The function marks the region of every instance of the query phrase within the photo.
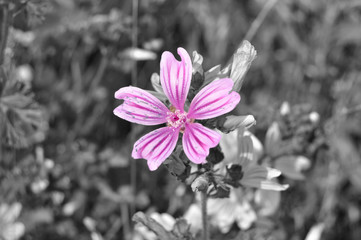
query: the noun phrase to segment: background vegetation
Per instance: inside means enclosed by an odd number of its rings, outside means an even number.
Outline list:
[[[204,57],[204,70],[219,64],[226,65],[243,39],[250,40],[258,53],[245,79],[241,92],[242,100],[234,113],[254,115],[258,124],[251,129],[264,144],[267,131],[275,121],[278,125],[288,153],[303,155],[309,159],[310,166],[302,173],[292,173],[280,179],[291,186],[282,195],[272,214],[266,218],[259,217],[250,228],[242,231],[235,224],[227,234],[213,229],[213,239],[290,239],[358,239],[361,235],[361,50],[361,2],[356,0],[309,0],[263,1],[212,0],[190,1],[139,0],[134,12],[134,1],[99,0],[18,0],[14,1],[0,0],[1,13],[0,110],[0,205],[0,239],[96,239],[145,239],[139,234],[132,234],[134,227],[130,217],[137,211],[167,213],[174,217],[182,217],[194,200],[191,188],[185,188],[163,166],[155,172],[148,171],[145,161],[131,159],[130,155],[133,142],[152,128],[131,124],[114,116],[112,111],[119,103],[113,97],[116,90],[129,84],[152,90],[150,78],[153,72],[159,72],[159,60],[162,52],[168,50],[174,53],[180,45],[190,52],[196,51]],[[3,229],[15,228],[11,236]]]

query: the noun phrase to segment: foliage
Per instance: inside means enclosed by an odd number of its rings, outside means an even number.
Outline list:
[[[20,230],[11,239],[66,239],[147,239],[156,239],[149,229],[168,239],[198,239],[201,230],[199,198],[191,189],[208,190],[211,197],[209,202],[212,239],[358,239],[361,233],[360,222],[361,160],[360,103],[361,3],[351,0],[277,1],[250,42],[241,41],[267,2],[262,0],[252,1],[177,1],[139,0],[137,45],[132,45],[133,24],[132,1],[54,0],[50,1],[28,0],[0,0],[0,47],[7,35],[6,48],[1,52],[0,81],[0,211],[14,212],[10,220],[0,214],[0,225]],[[117,103],[113,98],[114,92],[121,87],[135,84],[161,96],[158,73],[160,55],[165,49],[174,53],[179,45],[193,53],[193,82],[189,97],[193,98],[199,89],[215,79],[227,76],[237,79],[237,91],[241,90],[241,104],[232,114],[201,123],[236,138],[227,149],[223,146],[212,149],[207,164],[198,168],[190,165],[181,148],[177,149],[159,170],[149,173],[145,161],[130,159],[133,142],[152,129],[130,124],[115,117],[112,112]],[[264,178],[273,167],[283,173],[274,184],[278,186],[290,185],[287,191],[279,192],[248,188],[243,185],[247,168],[252,168]],[[241,158],[228,158],[233,151],[241,153]],[[133,66],[137,67],[137,79],[132,78]],[[231,213],[242,213],[240,217],[227,217]],[[274,177],[279,172],[271,171]]]

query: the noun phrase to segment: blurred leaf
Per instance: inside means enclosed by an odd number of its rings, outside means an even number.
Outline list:
[[[268,128],[265,139],[265,147],[266,153],[273,157],[277,155],[279,151],[281,138],[281,134],[278,123],[274,122],[273,122],[269,128]]]
[[[204,81],[204,73],[202,65],[203,63],[203,58],[200,54],[195,51],[193,53],[193,62],[192,60],[193,65],[192,72],[192,76],[191,87],[194,89],[200,89]]]
[[[229,174],[233,181],[240,181],[238,180],[242,179],[243,175],[243,169],[241,165],[237,164],[230,164],[226,166],[227,172]]]
[[[230,75],[222,70],[220,65],[216,65],[204,73],[204,83],[202,85],[203,88],[205,86],[217,79],[224,78]]]
[[[182,239],[192,239],[192,236],[190,232],[190,226],[184,218],[179,218],[181,219],[176,219],[176,221],[175,223],[172,231],[175,235],[176,236],[181,238]]]
[[[45,137],[45,132],[47,129],[47,125],[43,111],[40,108],[33,100],[32,98],[19,94],[7,96],[0,98],[0,121],[5,137],[3,140],[7,144],[16,148],[22,148],[27,147],[32,144],[42,141]]]
[[[360,43],[361,39],[361,34],[358,34],[361,32],[361,28],[360,23],[352,23],[348,22],[342,24],[336,28],[334,29],[338,30],[333,32],[333,36],[337,44],[344,45],[351,43]]]
[[[190,167],[187,163],[186,165],[182,160],[179,155],[179,152],[174,152],[164,163],[172,175],[176,176],[178,180],[183,181],[184,181],[189,177],[191,168]]]
[[[221,150],[219,145],[218,145],[215,147],[210,149],[210,150],[209,154],[207,158],[207,162],[214,164],[220,163],[224,158],[224,155]]]
[[[194,76],[197,73],[201,74],[203,76],[204,71],[203,70],[202,63],[203,65],[203,59],[202,54],[201,56],[198,52],[194,51],[193,54],[193,62],[192,60],[193,65],[192,72]]]
[[[159,223],[155,220],[151,218],[146,216],[145,214],[141,212],[137,212],[133,217],[133,221],[140,223],[147,227],[157,235],[160,240],[177,240],[178,238],[170,232],[169,232]]]
[[[48,1],[44,0],[29,0],[31,1],[26,1],[26,12],[28,16],[28,19],[30,26],[35,26],[41,23],[45,18],[44,16],[50,8],[50,4]]]
[[[216,189],[214,189],[210,195],[210,197],[215,198],[229,198],[231,189],[228,186],[219,184]]]
[[[161,85],[160,78],[158,73],[153,73],[151,76],[151,82],[153,87],[155,91],[159,93],[164,94],[163,89]]]

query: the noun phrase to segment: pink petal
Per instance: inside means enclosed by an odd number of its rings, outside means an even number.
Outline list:
[[[166,122],[167,112],[169,112],[168,108],[158,99],[146,91],[139,88],[128,86],[130,87],[124,87],[118,90],[115,94],[115,98],[124,100],[124,103],[119,106],[114,110],[114,114],[119,117],[128,121],[144,125],[155,125],[160,124]]]
[[[180,128],[164,127],[153,131],[147,134],[138,140],[134,145],[132,153],[132,157],[136,159],[140,159],[141,158],[146,159],[150,170],[153,171],[157,169],[170,155],[174,149],[176,145],[178,138]]]
[[[188,118],[201,119],[207,119],[216,117],[232,111],[240,101],[240,95],[235,92],[231,92],[233,86],[233,82],[230,78],[225,78],[214,81],[208,85],[203,88],[194,98],[191,103],[188,113]]]
[[[190,123],[186,125],[183,136],[183,148],[185,153],[189,159],[193,162],[197,164],[204,163],[206,162],[206,158],[209,153],[209,149],[217,146],[221,138],[221,134],[217,133],[217,132],[207,128],[198,123]]]
[[[176,60],[173,54],[167,51],[162,54],[160,65],[160,74],[161,84],[163,88],[164,92],[174,107],[180,110],[184,110],[184,105],[189,89],[191,81],[192,75],[192,63],[190,57],[186,51],[186,50],[182,48],[178,48],[178,53],[181,57],[181,61]]]

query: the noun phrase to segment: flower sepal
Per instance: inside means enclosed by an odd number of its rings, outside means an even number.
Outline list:
[[[246,129],[247,129],[255,125],[256,121],[253,115],[236,116],[232,115],[227,115],[229,116],[223,116],[219,118],[218,119],[215,127],[221,131],[225,133],[228,133],[242,127]]]
[[[189,162],[186,156],[182,150],[180,146],[178,146],[175,152],[172,153],[169,157],[164,163],[167,168],[171,174],[181,181],[185,181],[190,175],[191,169],[191,165],[190,167]]]

